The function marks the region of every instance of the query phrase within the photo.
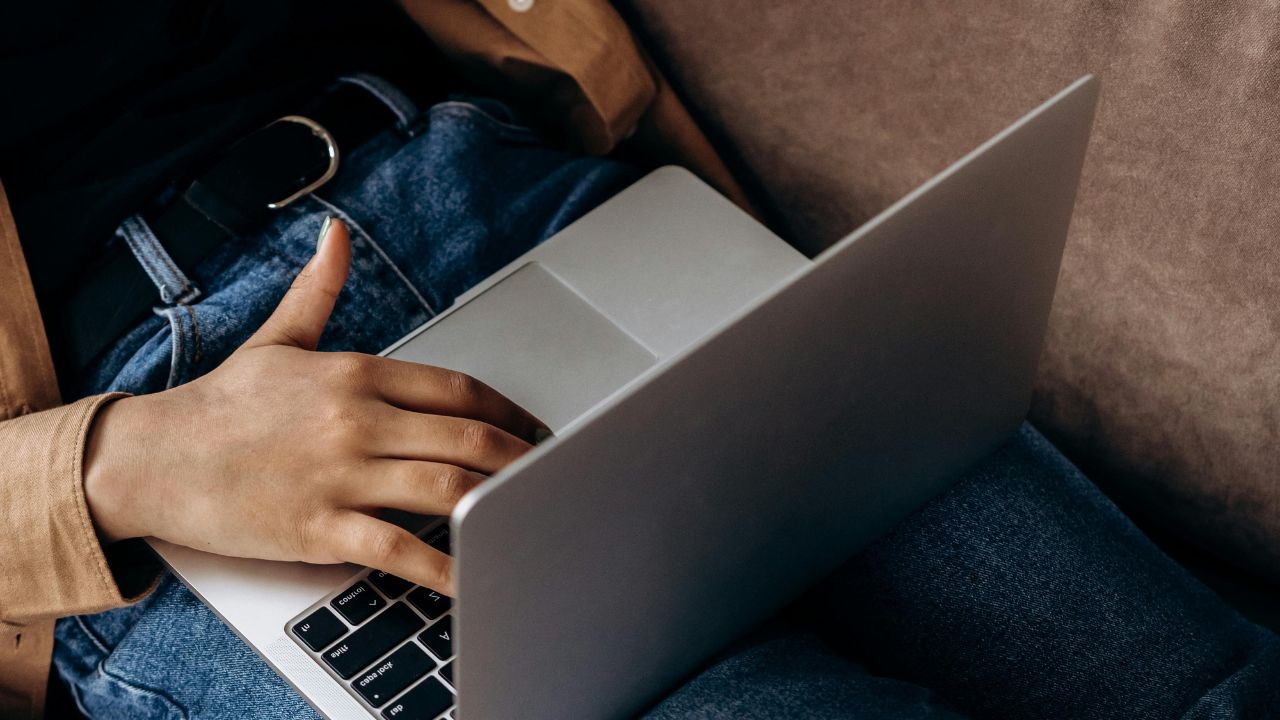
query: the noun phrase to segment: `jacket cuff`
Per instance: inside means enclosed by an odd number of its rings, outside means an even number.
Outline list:
[[[90,516],[83,486],[83,461],[87,435],[98,410],[107,403],[126,395],[118,393],[91,397],[58,408],[30,414],[0,423],[0,457],[6,458],[0,474],[0,547],[23,549],[19,552],[0,553],[0,618],[15,623],[37,618],[92,613],[124,605],[145,595],[159,580],[162,566],[141,541],[116,544],[104,550]]]

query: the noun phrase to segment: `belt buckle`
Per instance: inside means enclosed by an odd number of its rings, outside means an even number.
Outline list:
[[[336,174],[339,163],[339,151],[336,141],[327,129],[310,118],[300,115],[286,115],[267,125],[265,129],[280,123],[294,123],[304,126],[315,136],[325,142],[329,161],[328,166],[324,173],[317,179],[308,183],[283,199],[266,204],[269,209],[276,210],[286,207],[298,199],[314,191],[324,185]]]

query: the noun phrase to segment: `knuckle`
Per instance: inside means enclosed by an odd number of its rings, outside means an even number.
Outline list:
[[[361,387],[365,385],[371,377],[373,372],[371,366],[370,358],[358,353],[336,353],[333,359],[331,371],[335,380],[340,384],[347,387],[354,386]]]
[[[474,481],[470,473],[461,468],[454,466],[445,466],[436,472],[434,480],[434,494],[442,501],[446,503],[451,507],[457,503],[474,485]]]
[[[292,550],[300,557],[305,559],[315,557],[321,554],[332,554],[328,541],[329,535],[327,531],[331,524],[331,514],[318,508],[314,508],[301,514],[294,525],[291,535]]]
[[[448,390],[453,399],[461,406],[469,406],[477,404],[483,395],[485,387],[480,381],[469,375],[457,372],[450,372],[447,376]]]
[[[468,422],[463,424],[460,433],[460,443],[465,453],[477,456],[485,456],[494,452],[500,445],[499,433],[497,429],[485,423],[479,422]]]
[[[286,292],[286,296],[291,292],[303,291],[315,283],[315,274],[312,264],[308,263],[301,268],[294,278],[290,286]]]
[[[403,555],[406,549],[404,538],[395,527],[386,527],[369,530],[366,541],[374,566],[383,569],[397,565],[399,560]]]
[[[330,434],[339,438],[348,438],[354,430],[363,426],[365,421],[365,412],[358,404],[346,399],[332,399],[326,403],[321,415]]]
[[[435,588],[453,588],[453,578],[454,570],[452,561],[446,557],[444,562],[440,563],[434,573],[436,582]]]
[[[285,294],[284,301],[295,301],[314,293],[318,293],[332,300],[336,300],[340,290],[329,287],[324,283],[320,281],[312,264],[308,263],[297,274]]]

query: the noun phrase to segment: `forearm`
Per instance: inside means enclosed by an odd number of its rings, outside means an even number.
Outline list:
[[[8,594],[0,594],[0,617],[81,612],[124,603],[136,585],[124,582],[118,562],[114,579],[101,540],[113,551],[148,537],[223,555],[319,563],[351,562],[375,567],[447,594],[452,591],[450,557],[378,515],[383,508],[428,515],[447,515],[469,490],[529,450],[546,425],[497,392],[473,378],[449,370],[357,353],[316,352],[316,347],[348,273],[351,246],[345,227],[329,218],[322,225],[316,252],[266,323],[219,366],[202,377],[161,392],[131,397],[102,397],[26,419],[6,430],[8,447],[21,458],[6,482],[14,545],[30,545],[34,552],[0,562]],[[42,589],[33,598],[15,587],[34,583]]]
[[[158,564],[144,553],[124,553],[109,560],[96,532],[86,499],[82,477],[84,452],[89,429],[99,409],[119,395],[103,395],[85,399],[65,406],[0,422],[0,546],[7,550],[0,554],[0,619],[11,622],[96,611],[121,605],[146,592],[159,574]]]

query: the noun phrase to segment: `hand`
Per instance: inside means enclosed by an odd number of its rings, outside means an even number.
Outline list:
[[[148,536],[224,555],[321,563],[351,562],[379,569],[448,594],[453,593],[450,559],[403,529],[374,516],[379,509],[390,508],[435,515],[448,514],[467,491],[530,449],[541,423],[500,394],[468,376],[443,369],[355,353],[321,353],[314,350],[350,268],[350,244],[345,226],[333,219],[316,255],[299,274],[269,320],[218,368],[191,383],[156,394],[119,399],[102,408],[90,432],[85,462],[85,492],[92,517],[104,542]]]

